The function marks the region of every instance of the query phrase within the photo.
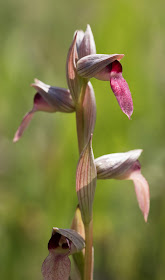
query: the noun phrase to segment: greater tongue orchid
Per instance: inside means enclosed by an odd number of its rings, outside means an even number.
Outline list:
[[[150,203],[149,190],[148,182],[141,173],[141,167],[138,159],[142,150],[134,150],[123,153],[110,154],[94,159],[92,144],[92,135],[94,131],[96,116],[96,104],[94,91],[91,83],[90,78],[94,77],[100,80],[109,81],[113,92],[118,102],[121,109],[130,119],[133,112],[133,104],[130,90],[127,83],[122,76],[122,67],[119,61],[123,58],[124,54],[113,54],[109,55],[103,54],[96,54],[96,48],[93,35],[90,27],[88,24],[86,31],[79,30],[75,32],[71,45],[68,52],[66,66],[66,76],[68,85],[68,89],[50,86],[38,80],[31,85],[36,91],[32,110],[26,114],[14,137],[14,142],[18,141],[31,120],[35,112],[39,111],[52,112],[59,112],[70,113],[75,112],[76,118],[77,134],[79,150],[79,158],[76,175],[76,188],[79,204],[72,223],[72,229],[64,229],[53,228],[52,236],[48,244],[49,255],[45,260],[42,266],[42,273],[45,280],[93,280],[94,255],[93,246],[93,205],[97,179],[118,179],[131,180],[134,182],[135,190],[139,206],[144,216],[145,221],[147,221]],[[69,256],[75,252],[73,262],[78,272],[74,278],[70,278],[70,263]],[[85,243],[83,238],[85,234]],[[83,249],[85,246],[85,255]]]

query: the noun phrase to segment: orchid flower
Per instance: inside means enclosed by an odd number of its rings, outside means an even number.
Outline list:
[[[144,216],[145,221],[147,222],[148,215],[149,211],[150,199],[148,182],[141,173],[141,167],[138,159],[142,152],[142,150],[133,150],[128,152],[122,153],[116,153],[102,156],[94,160],[92,149],[92,144],[90,140],[81,155],[79,161],[77,169],[76,182],[76,189],[78,197],[83,220],[85,224],[90,221],[92,217],[91,216],[96,185],[96,179],[110,179],[129,180],[133,180],[136,194],[139,206]]]
[[[139,206],[144,216],[145,221],[147,222],[148,215],[149,211],[150,201],[149,186],[147,181],[141,173],[141,167],[139,162],[138,159],[142,152],[142,150],[138,149],[140,150],[133,150],[128,152],[122,153],[116,153],[102,156],[96,159],[95,158],[95,163],[97,171],[97,178],[100,179],[118,179],[131,180],[134,182],[135,190]]]
[[[62,88],[50,86],[36,79],[35,78],[35,83],[31,85],[36,89],[37,92],[34,97],[33,106],[32,110],[27,113],[24,117],[20,125],[15,134],[13,141],[16,142],[20,139],[24,132],[26,128],[27,128],[35,113],[39,111],[54,113],[55,112],[59,112],[70,113],[75,112],[75,106],[71,95],[69,90]],[[85,121],[84,130],[84,138],[89,139],[90,136],[94,129],[96,118],[96,104],[94,91],[91,83],[89,81],[86,86],[83,103],[84,121]]]
[[[94,77],[100,80],[106,81],[110,81],[110,84],[113,91],[121,109],[127,116],[128,116],[129,120],[133,112],[133,104],[130,90],[127,83],[122,76],[122,67],[119,61],[125,55],[121,54],[106,55],[104,54],[96,54],[96,49],[94,40],[92,32],[88,24],[85,34],[83,31],[78,31],[76,32],[68,54],[67,63],[67,76],[68,86],[72,95],[74,101],[78,102],[82,85],[87,80]],[[82,78],[86,80],[82,80]]]
[[[44,261],[42,267],[42,272],[44,279],[45,280],[68,280],[70,274],[71,264],[69,259],[69,255],[73,254],[82,250],[85,246],[85,242],[81,235],[76,232],[76,231],[69,229],[65,229],[53,228],[51,237],[48,244],[49,255],[47,257]]]
[[[106,81],[110,81],[110,84],[112,89],[121,109],[127,116],[128,116],[129,120],[133,112],[133,103],[130,90],[129,91],[129,87],[127,83],[122,76],[122,67],[119,61],[124,55],[122,54],[107,55],[101,54],[97,54],[93,55],[89,55],[78,60],[77,65],[77,71],[80,76],[84,78],[90,79],[90,78],[94,77],[100,80]]]
[[[15,134],[13,141],[15,142],[19,140],[22,135],[29,124],[33,117],[35,112],[39,111],[50,112],[50,113],[55,112],[61,112],[70,113],[75,111],[75,108],[74,103],[70,94],[69,90],[63,88],[53,87],[46,84],[36,79],[35,78],[35,83],[31,85],[37,90],[37,92],[34,97],[33,107],[32,110],[27,113],[24,117],[21,123],[21,124]]]

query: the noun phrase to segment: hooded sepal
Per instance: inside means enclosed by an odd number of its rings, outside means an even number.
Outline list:
[[[78,197],[82,218],[84,224],[89,224],[92,219],[92,214],[93,202],[96,185],[96,180],[97,176],[96,169],[94,162],[94,157],[92,147],[92,135],[87,144],[81,154],[80,157],[77,168],[76,177],[76,189]]]
[[[35,88],[36,90],[50,106],[54,108],[54,111],[69,113],[75,111],[75,106],[71,95],[68,89],[66,89],[58,87],[54,87],[46,84],[37,79],[35,79],[35,84],[34,82],[31,86]]]
[[[106,67],[116,60],[120,60],[125,55],[121,54],[114,54],[110,55],[100,54],[92,54],[84,57],[77,61],[77,71],[80,76],[84,78],[90,79],[90,78],[94,77],[101,80],[108,80],[110,79],[109,72],[110,72],[108,67]]]
[[[73,230],[68,229],[62,230],[64,229],[53,228],[51,239],[49,241],[48,246],[49,254],[48,256],[43,263],[42,268],[42,272],[44,279],[45,280],[67,280],[69,279],[70,271],[71,264],[68,256],[83,249],[85,245],[85,243],[83,239],[78,233]]]
[[[124,153],[110,154],[109,154],[96,159],[95,162],[96,167],[97,171],[97,178],[100,179],[116,179],[133,180],[135,186],[135,190],[139,206],[144,216],[145,221],[147,221],[147,219],[149,211],[150,201],[149,186],[147,181],[141,173],[141,168],[138,159],[141,154],[142,150],[135,150]]]
[[[132,150],[128,152],[122,153],[116,153],[105,155],[95,159],[95,163],[97,171],[97,178],[100,179],[117,179],[128,171],[137,160],[141,154],[142,152],[141,148],[136,150]]]

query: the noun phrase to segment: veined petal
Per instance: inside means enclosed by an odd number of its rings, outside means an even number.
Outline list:
[[[141,173],[141,168],[139,162],[137,161],[132,167],[129,172],[126,178],[127,179],[133,180],[135,188],[136,195],[138,202],[140,208],[144,216],[144,219],[146,223],[147,221],[149,212],[150,204],[150,199],[149,186],[147,181],[143,175]]]
[[[44,280],[68,280],[69,278],[71,267],[70,259],[67,257],[69,256],[57,255],[53,252],[50,252],[46,259],[44,261],[42,265],[42,273]]]
[[[77,72],[76,65],[78,58],[77,50],[76,45],[77,35],[77,31],[74,36],[74,38],[69,50],[67,58],[66,70],[66,74],[68,86],[74,102],[76,103],[78,100],[81,88],[81,86],[82,82],[80,77],[78,76]]]
[[[121,54],[114,54],[110,55],[100,54],[92,54],[84,57],[77,61],[77,71],[78,73],[81,77],[89,79],[90,78],[95,77],[102,80],[110,80],[109,75],[102,75],[102,71],[104,72],[105,70],[106,72],[110,73],[110,71],[108,68],[107,71],[106,70],[106,67],[110,64],[116,60],[120,60],[125,55]],[[99,75],[100,72],[100,77]]]
[[[32,110],[26,114],[23,119],[20,126],[18,128],[14,136],[13,141],[13,142],[17,142],[21,137],[24,132],[24,131],[28,126],[33,117],[34,113],[34,111]]]
[[[100,179],[111,179],[118,178],[127,172],[137,160],[141,154],[142,152],[141,148],[136,150],[133,150],[128,152],[122,153],[116,153],[105,155],[95,159],[95,163],[97,171],[97,178]]]
[[[82,217],[84,224],[88,224],[91,221],[92,217],[92,212],[93,202],[96,185],[96,180],[97,176],[96,169],[94,162],[94,158],[92,148],[92,140],[91,137],[89,142],[88,142],[81,155],[78,163],[76,175],[76,189],[77,193]]]
[[[70,273],[70,261],[68,256],[71,254],[83,249],[85,245],[85,242],[81,236],[76,232],[74,230],[66,229],[53,228],[51,239],[50,239],[48,244],[49,254],[48,256],[43,263],[42,268],[42,272],[44,279],[45,280],[68,280]]]
[[[37,79],[35,79],[35,83],[31,85],[40,93],[40,94],[47,103],[55,109],[55,111],[57,111],[69,113],[75,111],[75,108],[73,100],[69,90],[63,88],[55,87],[45,84],[39,80]]]
[[[82,33],[78,33],[79,36],[77,40],[80,39],[80,35],[81,37],[81,43],[77,44],[77,48],[78,56],[79,59],[85,56],[92,54],[96,54],[96,48],[94,38],[91,30],[90,25],[87,25],[87,28],[85,32],[82,37]],[[79,41],[80,43],[80,40]]]
[[[28,126],[33,117],[35,112],[40,111],[51,112],[55,112],[56,110],[45,101],[42,96],[38,93],[36,93],[34,97],[34,102],[32,110],[27,113],[24,117],[19,127],[16,132],[14,137],[13,142],[17,142],[21,137],[23,134],[25,130]]]
[[[113,91],[121,109],[121,110],[128,116],[129,120],[133,112],[133,103],[130,90],[128,85],[124,78],[122,76],[122,67],[119,61],[115,60],[111,65],[110,78],[110,83],[112,90]]]
[[[76,231],[72,229],[65,229],[53,228],[53,232],[56,232],[67,238],[72,243],[70,253],[71,254],[81,251],[85,246],[85,242],[82,236]]]

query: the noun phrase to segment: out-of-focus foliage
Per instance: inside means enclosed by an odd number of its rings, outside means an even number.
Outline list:
[[[97,118],[93,141],[93,145],[95,157],[112,152],[122,152],[138,148],[145,149],[141,158],[143,173],[149,181],[151,194],[151,209],[148,222],[146,225],[137,204],[132,182],[116,181],[98,181],[96,191],[94,206],[95,279],[132,280],[164,280],[165,268],[165,183],[164,175],[165,169],[165,131],[164,127],[165,113],[165,88],[164,67],[165,31],[164,2],[159,0],[119,1],[104,0],[100,1],[53,0],[13,1],[7,0],[0,3],[0,104],[0,238],[1,242],[0,257],[0,273],[3,280],[41,279],[41,265],[47,254],[47,243],[53,226],[64,228],[69,228],[77,202],[75,187],[75,175],[78,158],[75,119],[75,114],[55,114],[37,113],[24,136],[18,143],[12,144],[12,138],[23,116],[31,107],[34,89],[29,87],[35,77],[49,84],[66,88],[65,64],[68,48],[72,40],[73,33],[77,29],[85,29],[88,22],[91,26],[94,34],[98,53],[124,53],[125,57],[121,60],[123,67],[123,75],[130,87],[134,103],[134,111],[131,121],[122,113],[110,88],[109,82],[103,82],[92,79],[96,95],[97,109]]]

